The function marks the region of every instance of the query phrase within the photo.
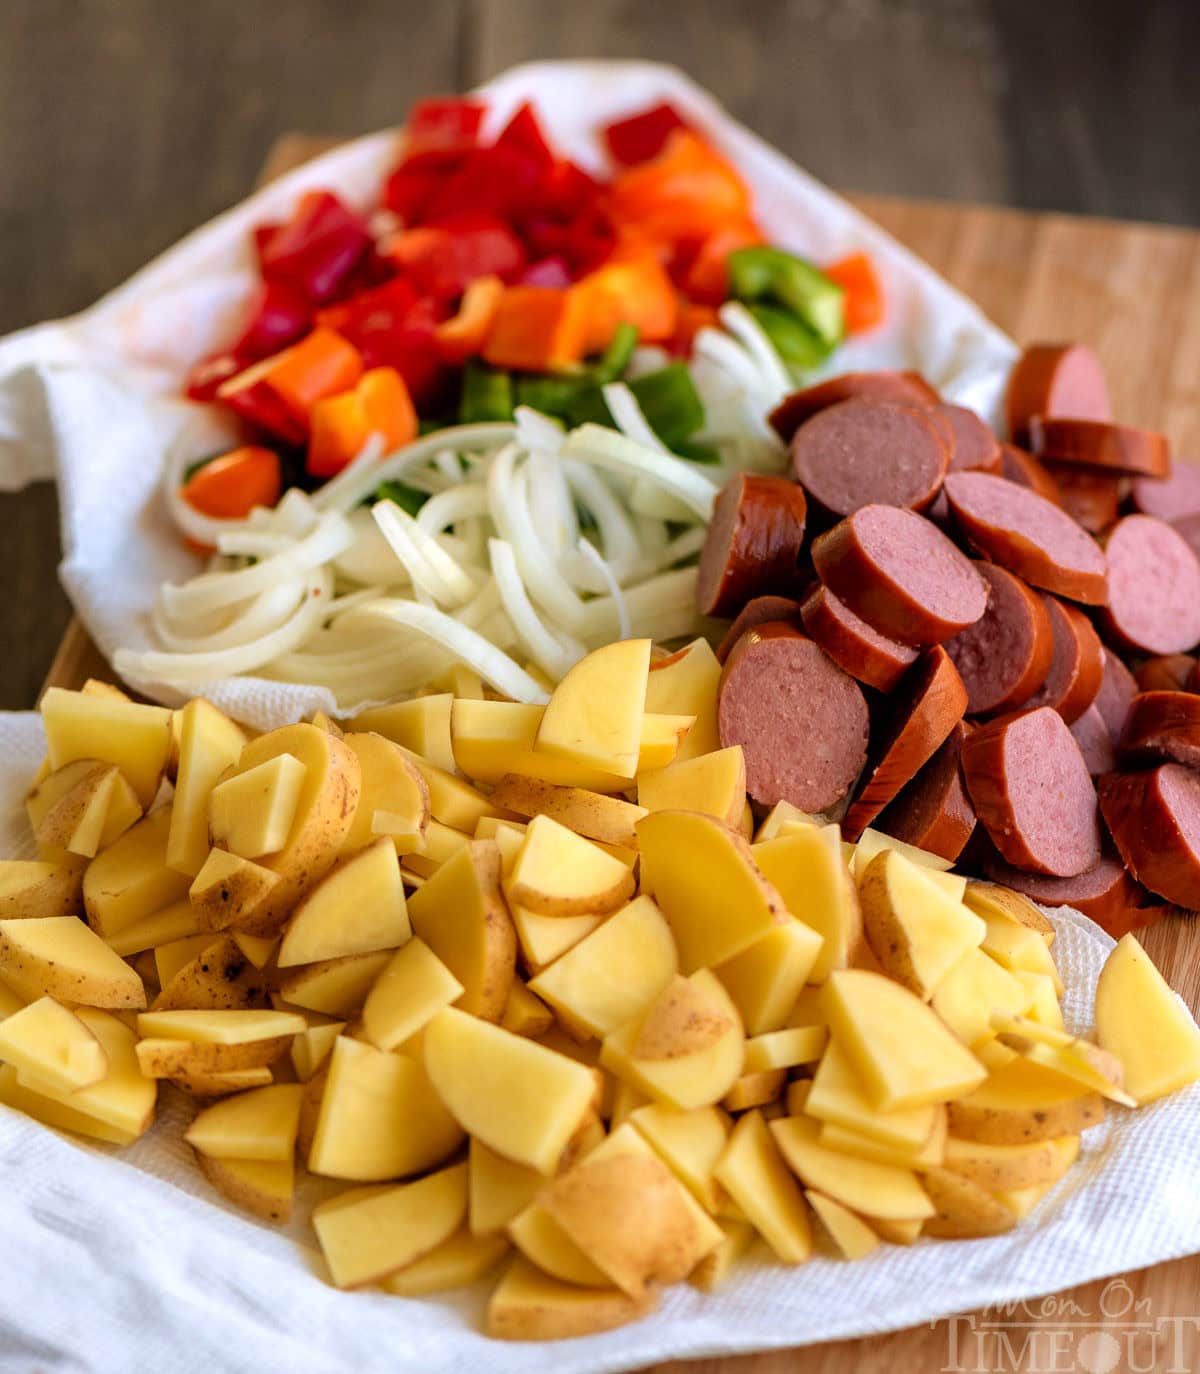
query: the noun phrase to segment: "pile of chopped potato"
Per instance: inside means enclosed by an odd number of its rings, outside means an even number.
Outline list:
[[[185,1134],[206,1177],[231,1201],[270,1222],[291,1217],[298,1159],[309,1173],[353,1185],[311,1211],[333,1283],[415,1296],[470,1283],[505,1262],[488,1307],[488,1333],[508,1339],[556,1338],[603,1330],[652,1312],[662,1286],[683,1280],[712,1291],[756,1236],[785,1265],[810,1258],[814,1215],[836,1254],[859,1259],[882,1243],[997,1234],[1015,1226],[1068,1171],[1106,1103],[1145,1104],[1200,1077],[1200,1031],[1135,940],[1125,937],[1108,960],[1097,989],[1094,1042],[1064,1030],[1051,924],[1023,896],[949,872],[943,862],[869,830],[851,847],[836,828],[780,803],[753,832],[740,749],[720,749],[716,727],[717,661],[704,640],[657,662],[646,640],[617,642],[582,659],[541,708],[492,699],[461,669],[441,692],[367,712],[342,728],[324,717],[252,737],[203,699],[172,713],[99,685],[48,692],[42,707],[49,753],[26,802],[40,861],[0,863],[0,1101],[57,1128],[122,1146],[152,1128],[160,1080],[206,1101]]]

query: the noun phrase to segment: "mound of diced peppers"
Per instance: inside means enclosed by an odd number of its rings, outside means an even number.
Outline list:
[[[403,157],[384,185],[381,212],[369,221],[326,189],[303,194],[289,220],[253,231],[261,282],[242,333],[229,348],[201,362],[188,381],[187,396],[227,406],[257,440],[192,466],[182,492],[193,507],[214,517],[238,518],[257,505],[273,505],[285,485],[316,485],[340,471],[376,432],[390,451],[425,431],[456,423],[510,418],[521,403],[569,422],[612,423],[599,388],[622,375],[639,340],[686,358],[697,330],[716,323],[716,308],[730,297],[745,301],[790,367],[812,369],[849,333],[871,328],[883,317],[882,293],[870,260],[861,252],[822,269],[767,244],[753,217],[750,192],[736,171],[668,105],[659,105],[602,129],[615,171],[602,182],[551,149],[531,105],[522,105],[492,143],[479,139],[485,105],[470,99],[433,99],[417,105],[407,125]],[[631,383],[647,420],[673,451],[701,462],[716,456],[692,440],[705,418],[688,370],[678,361]]]

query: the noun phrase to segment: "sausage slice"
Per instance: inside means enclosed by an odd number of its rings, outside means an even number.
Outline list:
[[[950,473],[943,484],[955,524],[981,553],[1038,587],[1086,604],[1103,604],[1107,596],[1105,554],[1066,512],[1031,490],[990,474],[975,472]]]
[[[754,802],[768,807],[784,799],[808,813],[823,811],[837,804],[847,792],[866,760],[869,718],[861,687],[838,667],[818,645],[787,624],[769,622],[749,629],[738,641],[725,664],[718,692],[718,726],[722,747],[741,745],[745,759],[748,794]]]
[[[1139,477],[1134,480],[1131,487],[1131,499],[1136,511],[1172,522],[1200,514],[1200,463],[1180,461],[1173,464],[1170,476],[1165,478]]]
[[[901,506],[916,510],[925,509],[937,495],[949,461],[949,449],[928,411],[890,401],[858,398],[826,408],[800,426],[790,443],[793,473],[813,500],[832,514],[842,517],[870,504]]]
[[[917,649],[882,635],[857,616],[826,587],[818,585],[803,603],[801,614],[806,631],[842,669],[858,680],[881,691],[890,692],[917,657]]]
[[[1043,600],[1048,612],[1053,641],[1053,654],[1048,674],[1040,690],[1028,700],[1031,707],[1047,706],[1057,711],[1069,725],[1078,719],[1097,698],[1105,671],[1103,648],[1090,621],[1075,607],[1047,595]]]
[[[1047,461],[1044,467],[1057,486],[1059,505],[1086,530],[1093,535],[1103,534],[1118,518],[1124,478],[1097,469]]]
[[[1121,659],[1109,649],[1104,648],[1104,673],[1094,705],[1102,717],[1114,743],[1120,738],[1131,702],[1139,689],[1137,681]]]
[[[1095,778],[1112,770],[1117,765],[1113,738],[1097,706],[1093,703],[1070,725],[1071,732],[1082,753],[1090,775]]]
[[[1162,655],[1188,652],[1200,641],[1200,561],[1179,532],[1165,522],[1146,515],[1130,515],[1118,522],[1107,539],[1105,550],[1108,562],[1109,602],[1102,614],[1102,627],[1118,646],[1140,653]]]
[[[936,413],[945,418],[953,434],[953,447],[949,469],[956,471],[977,469],[999,474],[1002,469],[1002,456],[999,442],[989,426],[973,411],[963,406],[943,403],[934,408]]]
[[[1020,707],[1043,685],[1051,666],[1054,644],[1049,614],[1042,598],[1017,577],[998,565],[980,562],[974,565],[988,587],[988,605],[983,617],[944,645],[957,667],[968,694],[968,713],[975,716]]]
[[[734,620],[718,648],[716,654],[719,662],[724,663],[741,635],[754,626],[773,621],[785,622],[797,628],[801,626],[801,604],[791,598],[774,595],[765,595],[753,598],[745,604]]]
[[[1022,869],[1071,878],[1093,867],[1100,859],[1100,831],[1095,790],[1079,747],[1061,716],[1046,706],[988,722],[974,730],[964,741],[962,756],[965,784],[980,820],[993,844],[1007,861]]]
[[[905,643],[923,645],[945,641],[979,619],[986,609],[986,587],[973,565],[935,525],[914,512],[893,506],[873,505],[862,508],[817,538],[812,547],[813,562],[819,577],[853,612],[881,633]]]
[[[697,582],[697,606],[703,615],[734,616],[751,598],[763,593],[792,590],[796,582],[806,519],[806,500],[801,488],[786,479],[742,473],[732,478],[719,493],[700,558]]]
[[[785,442],[789,442],[799,426],[821,410],[849,399],[863,397],[873,399],[894,401],[919,407],[936,404],[941,399],[935,389],[916,371],[881,371],[847,373],[791,393],[767,416],[771,425]]]
[[[1177,763],[1166,763],[1151,771],[1110,773],[1099,780],[1100,809],[1121,855],[1134,877],[1149,890],[1189,910],[1200,908],[1200,773]]]
[[[1006,420],[1010,436],[1015,443],[1024,443],[1033,416],[1059,417],[1064,416],[1106,421],[1112,416],[1105,376],[1096,354],[1085,345],[1039,344],[1028,347],[1017,361],[1010,376],[1005,397]]]
[[[1118,858],[1105,854],[1094,867],[1075,877],[1063,878],[1028,873],[998,860],[989,860],[985,866],[988,878],[1024,894],[1045,907],[1070,906],[1092,919],[1115,938],[1151,923],[1162,909],[1148,905],[1149,895],[1132,879]]]
[[[1197,667],[1197,660],[1193,655],[1181,653],[1151,657],[1140,664],[1133,675],[1137,691],[1192,691],[1189,684]]]
[[[844,837],[853,842],[931,758],[966,712],[967,693],[950,657],[940,645],[927,650],[907,674],[887,704],[886,714],[873,733],[865,780],[846,813],[842,824]]]
[[[1057,484],[1042,463],[1024,450],[1006,443],[1001,445],[1001,475],[1008,480],[1032,490],[1054,504],[1060,504],[1060,495]]]
[[[1037,457],[1060,464],[1080,464],[1117,473],[1163,478],[1169,477],[1172,469],[1169,443],[1165,436],[1156,432],[1100,420],[1065,418],[1036,415],[1029,422],[1030,447]]]
[[[936,752],[879,816],[876,825],[885,833],[950,861],[958,860],[976,824],[976,817],[961,776],[960,761],[962,744],[967,727],[959,721]]]
[[[1151,691],[1138,694],[1131,704],[1119,744],[1122,761],[1136,766],[1171,761],[1195,768],[1200,767],[1200,695],[1183,691]]]

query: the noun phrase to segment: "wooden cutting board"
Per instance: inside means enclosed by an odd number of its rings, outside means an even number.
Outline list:
[[[984,207],[851,195],[850,199],[974,300],[999,326],[1019,341],[1063,338],[1087,341],[1097,349],[1108,371],[1115,412],[1123,421],[1166,430],[1180,455],[1200,456],[1200,233],[1190,230]],[[654,1374],[885,1374],[913,1370],[1107,1370],[1117,1367],[1101,1357],[1125,1349],[1134,1303],[1150,1302],[1140,1313],[1151,1322],[1200,1312],[1200,1255],[1125,1276],[1128,1293],[1098,1282],[1061,1295],[1062,1304],[1030,1304],[1004,1336],[974,1337],[960,1318],[883,1336],[739,1358],[722,1358],[658,1366]],[[1174,917],[1144,932],[1143,942],[1176,989],[1200,1010],[1200,932],[1190,920]],[[1200,1333],[1191,1324],[1182,1330],[1141,1330],[1133,1354],[1139,1368],[1200,1368]],[[90,676],[114,676],[77,619],[68,627],[45,684],[77,688]],[[279,141],[268,158],[260,178],[267,181],[333,146],[329,139],[294,134]],[[1084,1345],[1083,1336],[1107,1329],[1115,1344]]]

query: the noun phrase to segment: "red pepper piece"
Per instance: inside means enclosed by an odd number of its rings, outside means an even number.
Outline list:
[[[209,402],[215,399],[217,391],[221,385],[244,369],[245,362],[231,350],[226,350],[202,360],[193,367],[185,385],[185,394],[188,399],[199,402]]]
[[[264,277],[285,282],[316,304],[331,300],[372,244],[364,221],[329,191],[319,190],[306,193],[301,199],[292,218],[277,230],[263,248],[262,269]]]
[[[656,157],[662,150],[669,137],[675,130],[689,127],[670,103],[662,102],[634,115],[607,125],[603,131],[604,140],[612,157],[623,166],[630,166]]]
[[[471,148],[477,145],[479,128],[486,109],[484,102],[458,97],[434,97],[419,102],[413,107],[406,125],[407,149],[410,153],[418,151]]]
[[[521,153],[539,166],[545,174],[553,167],[555,160],[553,152],[542,130],[533,106],[531,102],[524,102],[517,110],[498,137],[494,146],[508,148]]]
[[[508,221],[519,218],[535,207],[544,169],[524,150],[508,146],[494,145],[475,149],[464,157],[459,167],[433,192],[420,211],[424,222],[434,222],[465,213],[481,213]]]
[[[446,318],[446,306],[428,299],[418,300],[403,311],[380,304],[368,308],[356,311],[338,330],[360,351],[366,369],[391,366],[401,374],[418,410],[434,408],[447,389],[452,375],[442,360],[435,336],[436,327]]]
[[[406,231],[388,242],[387,252],[394,263],[421,291],[437,300],[451,300],[459,298],[473,279],[481,276],[495,275],[506,281],[516,280],[525,265],[526,253],[520,241],[502,220],[469,213]]]
[[[255,254],[261,268],[264,253],[268,244],[281,226],[276,222],[268,222],[255,227],[252,232],[252,237]]]
[[[527,267],[519,279],[519,285],[539,286],[557,288],[564,288],[570,285],[573,279],[567,264],[561,256],[550,256],[541,259]]]
[[[589,210],[574,220],[564,223],[543,219],[530,220],[523,227],[523,235],[532,255],[539,258],[559,257],[566,262],[575,275],[583,274],[607,260],[612,254],[615,244],[615,233],[604,215],[599,210]]]
[[[307,427],[274,390],[268,385],[267,376],[276,364],[276,358],[267,358],[220,385],[216,398],[239,416],[255,430],[295,447],[303,446],[307,439]]]
[[[385,183],[383,194],[383,204],[402,218],[407,225],[419,223],[425,207],[440,188],[462,165],[463,155],[458,150],[430,149],[407,156],[389,176]]]
[[[285,282],[267,280],[257,290],[248,324],[232,348],[233,354],[246,362],[256,361],[278,352],[303,335],[310,324],[312,313],[309,302]]]
[[[389,319],[405,316],[420,299],[416,287],[403,276],[395,276],[380,286],[361,291],[339,303],[317,311],[314,317],[316,323],[335,330],[349,338],[347,331],[354,328],[358,322],[376,312],[384,313]]]

